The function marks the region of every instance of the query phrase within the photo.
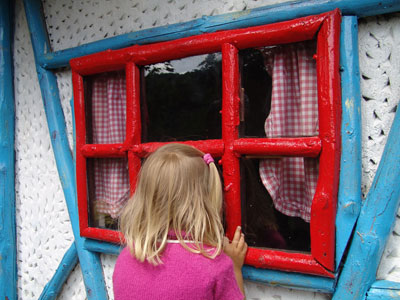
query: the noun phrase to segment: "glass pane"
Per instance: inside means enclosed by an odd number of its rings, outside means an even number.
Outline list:
[[[297,158],[293,157],[262,159],[263,158],[241,157],[241,171],[242,222],[248,246],[310,252],[310,228],[309,224],[311,205],[318,177],[318,159],[310,158]]]
[[[259,49],[247,49],[239,51],[240,61],[241,85],[241,112],[240,137],[265,137],[264,124],[267,117],[270,111],[271,102],[272,80],[264,65],[264,59],[262,51]]]
[[[123,143],[125,138],[126,110],[126,81],[124,71],[110,72],[84,77],[85,101],[86,133],[86,143],[91,144],[108,144]]]
[[[241,91],[241,114],[240,137],[269,137],[273,138],[284,137],[301,137],[318,135],[318,102],[317,85],[316,64],[313,57],[316,52],[316,44],[314,40],[304,42],[268,47],[245,49],[240,51]]]
[[[221,117],[220,112],[222,107],[221,58],[221,53],[214,53],[145,66],[142,70],[142,86],[141,90],[142,128],[142,142],[163,141],[175,141],[217,139],[221,139]]]
[[[126,158],[95,158],[93,159],[87,159],[87,175],[89,215],[89,226],[102,228],[117,229],[118,227],[117,219],[126,201],[128,200],[130,191],[129,181],[128,162]]]

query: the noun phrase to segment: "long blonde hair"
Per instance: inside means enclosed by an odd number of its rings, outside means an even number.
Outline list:
[[[120,227],[131,254],[142,263],[146,260],[155,266],[161,263],[161,255],[167,243],[168,235],[170,231],[174,232],[180,244],[186,249],[194,253],[199,253],[210,258],[214,258],[222,251],[223,229],[221,218],[222,206],[222,188],[220,176],[214,163],[207,164],[203,159],[204,153],[193,147],[187,145],[173,143],[161,147],[149,156],[144,163],[139,174],[135,192],[125,207],[120,217]],[[184,241],[190,239],[190,244]]]

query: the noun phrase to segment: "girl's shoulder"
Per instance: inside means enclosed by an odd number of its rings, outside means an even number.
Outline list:
[[[134,258],[131,254],[128,247],[124,247],[119,254],[116,261],[115,267],[117,267],[119,265],[124,265],[130,261],[134,260]]]
[[[129,257],[133,257],[131,255],[128,247],[124,247],[119,254],[117,260],[121,259],[125,259]]]

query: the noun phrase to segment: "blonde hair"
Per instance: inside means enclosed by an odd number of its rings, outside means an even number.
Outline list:
[[[214,163],[207,164],[203,159],[204,153],[193,147],[186,145],[173,143],[161,147],[149,156],[144,163],[140,171],[134,195],[129,200],[120,217],[120,227],[131,254],[142,263],[146,260],[155,266],[161,263],[161,255],[167,243],[168,235],[171,230],[175,233],[180,244],[186,249],[194,253],[199,253],[209,258],[214,258],[221,252],[223,239],[223,228],[221,219],[222,205],[222,185],[218,171]],[[190,244],[184,241],[190,239]]]

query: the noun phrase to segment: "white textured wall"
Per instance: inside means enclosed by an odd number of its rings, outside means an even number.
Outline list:
[[[56,269],[63,255],[73,241],[72,232],[66,206],[58,177],[46,122],[22,0],[16,0],[16,23],[14,51],[16,114],[16,182],[18,261],[18,291],[20,299],[37,299]],[[286,1],[248,0],[226,0],[222,1],[206,0],[170,0],[162,2],[157,0],[145,1],[106,0],[98,1],[80,0],[43,1],[51,43],[54,50],[60,50],[108,37],[142,29],[191,20],[206,15],[215,15]],[[367,192],[371,184],[394,115],[393,110],[400,97],[400,15],[393,15],[389,17],[369,18],[360,22],[360,55],[361,71],[364,76],[362,83],[362,93],[368,101],[362,100],[363,132],[363,191]],[[252,283],[246,283],[246,287],[248,299],[286,299],[290,300],[311,299],[330,299],[329,295],[298,291]],[[379,278],[400,281],[400,258],[399,247],[400,222],[399,220],[387,248],[378,274]],[[70,73],[68,69],[58,72],[60,94],[71,142],[72,136],[72,124],[69,103],[72,94]],[[65,285],[59,299],[85,299],[85,293],[79,264]],[[112,300],[111,277],[115,257],[103,254],[102,259],[107,286]]]
[[[364,197],[370,188],[380,160],[390,129],[400,97],[400,13],[367,18],[359,21],[359,55],[361,79],[362,103],[362,165],[363,169],[362,176],[362,190]],[[398,211],[396,223],[385,250],[377,275],[378,279],[384,279],[400,282],[400,215]]]

